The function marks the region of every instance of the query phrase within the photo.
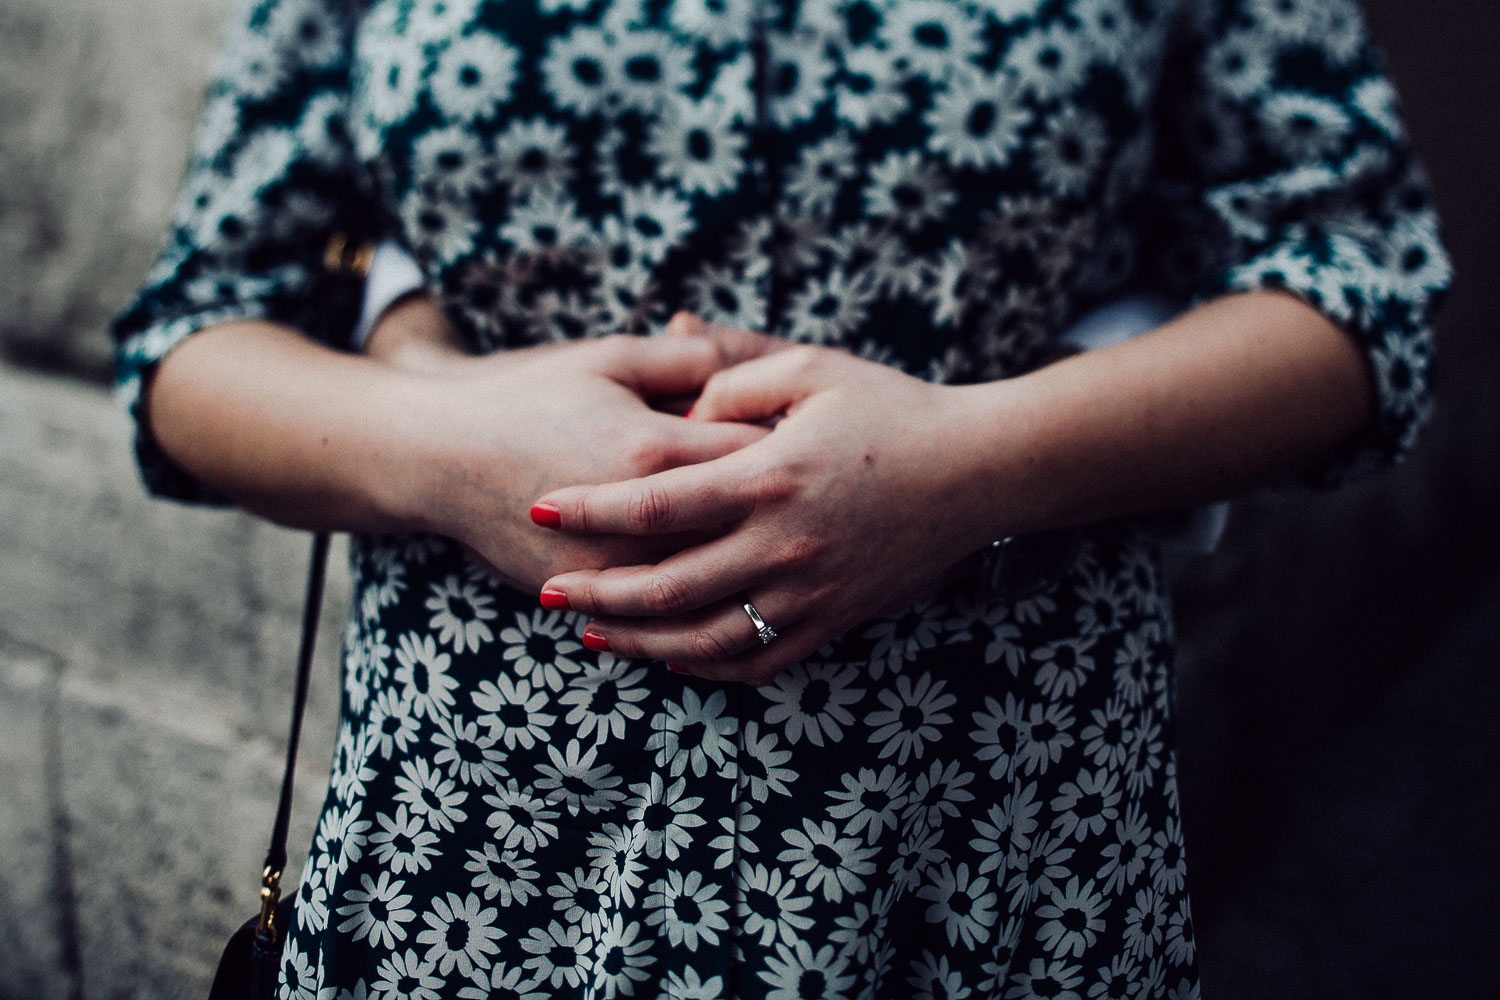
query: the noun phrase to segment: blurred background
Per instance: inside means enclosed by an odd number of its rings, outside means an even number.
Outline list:
[[[106,325],[148,269],[179,174],[227,0],[0,0],[0,998],[202,997],[227,933],[251,912],[280,769],[307,539],[242,516],[146,501],[130,461],[126,420],[109,399]],[[1179,684],[1180,776],[1206,998],[1491,996],[1500,940],[1500,519],[1500,320],[1490,242],[1500,230],[1500,90],[1490,65],[1500,45],[1500,8],[1486,0],[1364,1],[1405,101],[1410,129],[1434,179],[1459,277],[1440,329],[1437,414],[1415,459],[1397,472],[1333,495],[1273,495],[1237,503],[1223,551],[1211,558],[1181,558],[1175,566],[1183,645]],[[334,657],[347,587],[336,558],[303,757],[293,854],[306,848],[330,753],[335,705]]]

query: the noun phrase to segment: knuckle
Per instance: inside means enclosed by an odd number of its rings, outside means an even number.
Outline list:
[[[644,590],[644,600],[649,610],[659,615],[670,616],[684,613],[693,607],[691,590],[679,578],[666,574],[656,574],[648,581]]]
[[[664,466],[668,446],[654,434],[638,434],[630,437],[623,442],[620,454],[631,476],[642,475],[657,471]]]
[[[713,663],[721,662],[728,659],[735,651],[725,639],[714,629],[705,627],[694,629],[689,636],[690,647],[696,660]]]
[[[828,544],[820,537],[808,534],[786,538],[776,545],[772,554],[772,561],[776,568],[782,570],[802,570],[814,564],[828,549]]]
[[[636,529],[648,533],[656,533],[664,531],[671,526],[673,515],[672,505],[668,494],[659,488],[648,486],[641,486],[631,500],[629,517],[631,526]]]

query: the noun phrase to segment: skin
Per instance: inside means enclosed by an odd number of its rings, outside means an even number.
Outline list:
[[[337,354],[270,323],[236,323],[205,330],[168,354],[151,385],[150,420],[163,449],[188,470],[266,517],[308,528],[440,532],[468,546],[515,587],[561,593],[572,608],[593,617],[586,642],[628,656],[665,661],[704,678],[764,683],[838,634],[881,611],[905,607],[965,557],[998,537],[1220,498],[1281,478],[1314,462],[1371,420],[1374,394],[1363,357],[1348,335],[1298,299],[1267,291],[1225,297],[1127,344],[1070,358],[1023,377],[972,386],[938,386],[836,350],[798,346],[677,316],[668,339],[617,338],[519,350],[485,358],[463,356],[433,305],[419,299],[387,315],[364,358]],[[781,636],[762,646],[741,604],[750,599]],[[687,420],[647,404],[698,393]],[[538,528],[525,515],[533,500],[557,512],[557,528]]]

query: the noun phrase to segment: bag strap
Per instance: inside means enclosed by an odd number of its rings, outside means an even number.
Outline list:
[[[328,532],[317,532],[313,538],[298,657],[294,701],[281,791],[271,839],[262,874],[261,907],[254,937],[263,945],[274,946],[279,942],[282,929],[275,925],[276,908],[280,893],[280,882],[287,860],[286,843],[291,815],[295,764],[305,709],[318,622],[321,608],[330,538]]]

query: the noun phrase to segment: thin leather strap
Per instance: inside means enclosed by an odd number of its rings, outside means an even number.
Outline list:
[[[297,666],[294,701],[281,792],[264,871],[278,883],[287,861],[286,843],[291,815],[295,766],[306,703],[311,668],[321,607],[330,537],[326,531],[314,534],[308,577]],[[270,928],[275,934],[279,929]]]

